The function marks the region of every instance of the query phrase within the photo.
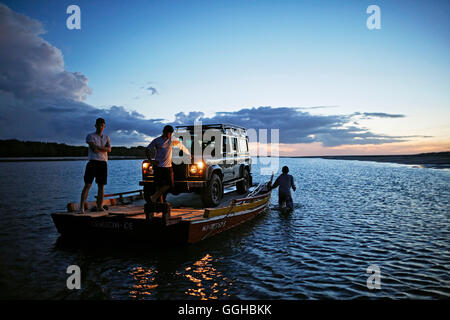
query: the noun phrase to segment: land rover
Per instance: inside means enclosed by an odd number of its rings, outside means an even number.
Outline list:
[[[195,125],[177,126],[174,135],[191,151],[191,155],[186,155],[178,148],[174,147],[173,151],[172,162],[174,177],[174,186],[169,192],[176,195],[180,193],[193,192],[199,193],[202,197],[203,202],[206,207],[214,207],[218,205],[223,197],[224,189],[235,186],[239,194],[245,194],[252,183],[251,168],[251,161],[248,144],[248,137],[245,128],[229,124],[210,124],[199,126]],[[142,180],[139,184],[144,187],[144,196],[147,202],[156,189],[154,171],[155,159],[143,160],[142,167]]]

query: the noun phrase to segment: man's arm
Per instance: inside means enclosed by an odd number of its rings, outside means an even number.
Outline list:
[[[104,152],[105,151],[109,152],[111,151],[107,151],[106,148],[105,148],[98,146],[93,142],[88,142],[88,144],[92,151],[96,153],[100,152]]]
[[[179,147],[182,151],[188,155],[190,155],[190,153],[189,149],[186,148],[183,143],[178,140],[174,140],[172,143],[173,146],[175,146]]]
[[[271,187],[271,189],[274,189],[278,187],[279,185],[279,177],[278,177],[275,182]]]
[[[111,152],[111,147],[108,141],[107,145],[104,147],[98,146],[93,142],[88,142],[89,146],[92,150],[92,151],[97,153],[100,152]]]
[[[296,191],[296,187],[294,183],[294,179],[292,175],[291,177],[291,186],[294,191]]]
[[[150,160],[154,158],[156,154],[156,147],[155,140],[153,140],[147,147],[145,151],[146,155],[146,157]]]

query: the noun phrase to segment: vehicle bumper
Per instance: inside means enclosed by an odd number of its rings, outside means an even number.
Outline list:
[[[189,190],[202,188],[206,186],[206,182],[204,181],[174,181],[176,191],[177,190],[181,190],[179,191],[185,190],[189,191]],[[140,181],[138,185],[143,186],[146,184],[152,184],[156,183],[152,180],[146,180],[144,181]]]

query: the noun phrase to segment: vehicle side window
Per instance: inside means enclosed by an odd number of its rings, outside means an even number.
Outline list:
[[[246,139],[239,139],[239,152],[240,152],[244,153],[248,151],[248,145]]]
[[[205,155],[206,150],[204,149],[208,148],[211,153],[211,156],[214,157],[215,157],[215,138],[216,137],[212,136],[210,141],[203,141],[202,145],[202,149]]]
[[[236,151],[237,151],[237,138],[232,138],[232,145],[233,149],[231,150]]]
[[[222,151],[225,155],[227,152],[227,137],[225,136],[223,136]]]

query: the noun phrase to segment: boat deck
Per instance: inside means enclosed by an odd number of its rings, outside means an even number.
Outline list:
[[[128,205],[121,205],[112,207],[107,211],[108,215],[120,215],[135,219],[145,219],[144,208],[143,204],[132,204]],[[203,219],[203,217],[205,210],[186,207],[180,207],[176,208],[171,208],[171,219],[180,219],[187,221],[199,220]],[[154,216],[157,217],[162,217],[162,213],[155,213]]]
[[[105,201],[108,206],[108,210],[104,212],[92,212],[89,210],[92,206],[96,206],[94,202],[88,202],[89,206],[84,215],[80,215],[78,211],[79,205],[76,203],[68,204],[72,206],[72,212],[58,212],[57,215],[84,216],[88,216],[93,218],[117,216],[121,216],[133,219],[146,219],[144,211],[144,206],[145,202],[141,196],[129,197],[125,197],[125,203],[122,204],[118,203]],[[171,210],[170,219],[180,219],[183,221],[195,221],[204,219],[205,210],[209,209],[202,207],[201,196],[194,193],[189,194],[182,194],[175,196],[170,194],[167,196],[167,200],[171,205]],[[245,198],[247,194],[238,194],[234,188],[227,189],[219,206],[213,209],[229,206],[233,199]],[[162,213],[155,213],[153,217],[158,217],[162,218]],[[249,191],[250,192],[255,188],[251,187]]]

